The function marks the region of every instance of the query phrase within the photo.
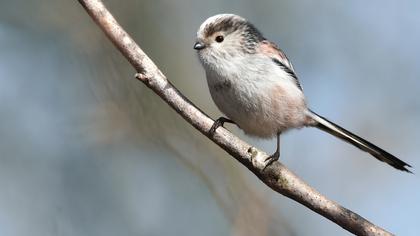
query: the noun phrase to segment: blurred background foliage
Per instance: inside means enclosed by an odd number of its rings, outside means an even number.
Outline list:
[[[0,235],[349,235],[341,228],[294,202],[271,191],[252,174],[192,128],[147,88],[133,78],[134,71],[92,21],[77,1],[29,1],[0,1],[0,142]],[[218,13],[231,12],[247,17],[264,32],[265,36],[279,44],[293,62],[311,107],[316,111],[392,152],[415,167],[419,167],[420,73],[420,1],[410,1],[282,1],[266,0],[262,1],[120,0],[106,0],[105,4],[118,20],[175,85],[199,107],[213,117],[220,116],[209,95],[204,75],[192,48],[197,28],[205,18]],[[354,148],[314,129],[303,129],[283,135],[281,161],[319,191],[397,235],[419,235],[420,190],[419,177],[398,172]],[[234,126],[227,127],[237,134],[270,153],[275,149],[274,140],[261,141],[246,137]]]

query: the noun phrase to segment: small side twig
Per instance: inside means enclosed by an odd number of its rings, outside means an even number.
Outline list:
[[[392,234],[373,224],[359,215],[341,206],[335,202],[328,199],[300,179],[283,165],[278,161],[265,168],[265,161],[269,155],[251,146],[222,127],[218,128],[211,136],[209,133],[214,121],[195,106],[172,85],[158,68],[117,22],[100,0],[78,0],[87,12],[137,71],[136,78],[143,82],[158,95],[180,115],[189,123],[253,172],[259,179],[275,191],[300,203],[312,210],[334,222],[350,232],[359,235],[392,235]]]

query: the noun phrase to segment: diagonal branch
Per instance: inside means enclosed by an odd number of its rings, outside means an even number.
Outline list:
[[[392,235],[392,234],[373,224],[357,214],[328,199],[296,176],[282,164],[278,162],[272,164],[265,168],[266,163],[264,162],[269,155],[251,146],[234,135],[222,127],[218,128],[214,134],[209,133],[214,121],[194,105],[172,85],[158,68],[117,22],[100,0],[78,0],[88,13],[114,44],[132,65],[138,73],[135,77],[144,83],[158,95],[180,115],[189,123],[253,172],[259,179],[275,191],[302,204],[321,215],[329,219],[350,232],[359,235]]]

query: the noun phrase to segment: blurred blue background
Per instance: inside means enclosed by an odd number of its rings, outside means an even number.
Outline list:
[[[77,1],[17,1],[1,1],[0,20],[0,235],[281,235],[350,235],[346,231],[302,206],[272,191],[242,166],[191,127],[154,94],[133,78],[134,71],[93,22]],[[293,62],[312,109],[384,148],[414,166],[419,168],[420,108],[420,28],[420,1],[282,1],[266,0],[262,1],[108,0],[104,2],[118,20],[175,85],[198,106],[213,117],[220,115],[210,98],[203,71],[192,48],[198,26],[209,16],[224,12],[236,13],[249,19],[270,39],[279,44]],[[303,129],[285,134],[282,139],[282,162],[320,192],[397,235],[420,235],[420,180],[418,176],[399,172],[351,146],[315,129]],[[235,127],[227,126],[236,134],[270,153],[275,149],[275,140],[263,141],[246,137]]]

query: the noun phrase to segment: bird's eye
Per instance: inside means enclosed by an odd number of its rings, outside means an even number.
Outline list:
[[[215,38],[216,42],[220,43],[223,42],[224,38],[224,37],[220,35]]]

